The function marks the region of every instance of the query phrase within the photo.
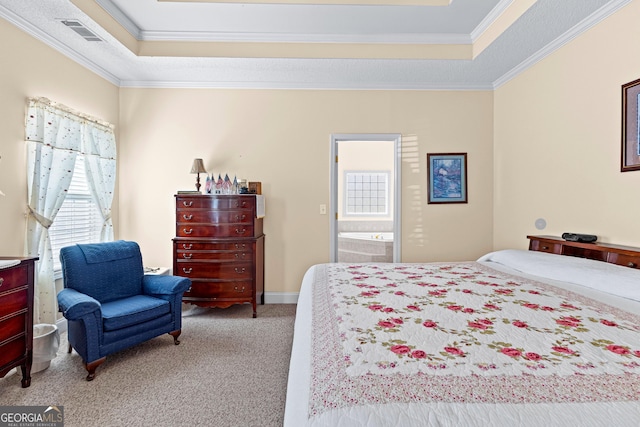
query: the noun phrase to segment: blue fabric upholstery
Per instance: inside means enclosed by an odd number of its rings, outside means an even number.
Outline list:
[[[138,295],[103,304],[102,309],[103,326],[105,331],[112,331],[138,324],[154,319],[170,312],[170,303],[164,300],[144,295]]]
[[[76,245],[63,248],[60,253],[60,257],[65,287],[71,288],[83,293],[90,295],[101,303],[107,302],[141,294],[142,290],[142,278],[144,273],[141,254],[137,242],[121,241],[86,245]],[[101,257],[98,248],[103,248],[103,262],[95,262]],[[85,251],[91,254],[91,263],[87,262]],[[86,247],[91,246],[90,252]],[[69,267],[73,271],[67,271]],[[114,254],[119,254],[115,258]]]
[[[176,341],[181,329],[181,302],[183,293],[191,286],[190,280],[182,277],[162,275],[144,275],[141,252],[137,242],[120,241],[86,245],[75,245],[62,248],[60,254],[63,275],[64,289],[58,293],[59,308],[68,322],[69,343],[81,356],[92,376],[89,364],[98,361],[108,355],[166,333],[171,333]]]

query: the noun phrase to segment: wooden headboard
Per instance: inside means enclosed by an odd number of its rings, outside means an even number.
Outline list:
[[[529,250],[538,251],[597,260],[637,269],[640,269],[640,248],[627,246],[599,243],[583,243],[566,241],[559,237],[553,236],[526,236],[530,241],[529,246]]]

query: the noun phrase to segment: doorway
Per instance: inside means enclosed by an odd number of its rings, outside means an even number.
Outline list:
[[[401,258],[401,134],[332,134],[331,139],[331,211],[330,230],[331,234],[330,257],[331,262],[400,262]]]

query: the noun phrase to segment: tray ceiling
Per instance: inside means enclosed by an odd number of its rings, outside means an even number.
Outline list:
[[[481,90],[494,89],[631,1],[625,0],[280,0],[254,0],[250,3],[237,0],[46,0],[0,0],[0,16],[117,85],[124,87],[187,87],[329,89],[422,89]]]

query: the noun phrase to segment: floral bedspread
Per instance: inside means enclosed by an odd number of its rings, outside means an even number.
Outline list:
[[[405,264],[325,264],[317,266],[313,287],[311,392],[309,412],[310,416],[332,409],[353,405],[424,401],[498,403],[577,402],[640,400],[640,316],[632,314],[550,285],[503,273],[479,263]]]

